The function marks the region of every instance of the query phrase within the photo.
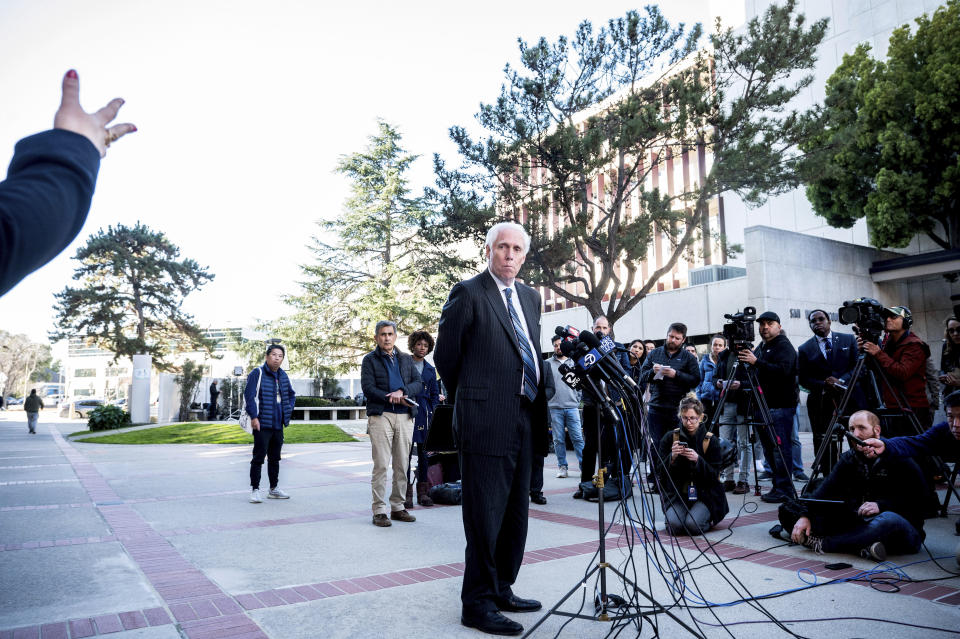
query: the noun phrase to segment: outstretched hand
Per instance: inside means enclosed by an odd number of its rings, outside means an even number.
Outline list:
[[[125,123],[108,126],[116,117],[120,108],[124,103],[123,99],[115,98],[104,107],[92,114],[84,111],[79,102],[79,80],[76,71],[72,69],[65,74],[62,84],[62,96],[61,103],[55,115],[54,128],[71,131],[82,135],[91,141],[97,149],[101,157],[105,157],[107,147],[114,141],[127,134],[137,131],[136,125]]]
[[[864,440],[863,444],[858,444],[857,449],[868,458],[873,458],[881,456],[885,450],[885,444],[882,440],[874,438],[871,438]]]

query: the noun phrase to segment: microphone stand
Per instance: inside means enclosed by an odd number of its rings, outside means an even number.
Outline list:
[[[600,387],[588,375],[583,378],[587,385],[587,390],[598,402],[598,408],[602,406],[597,423],[597,441],[598,469],[592,480],[598,491],[598,513],[599,561],[558,601],[522,637],[530,637],[551,615],[593,621],[616,622],[661,614],[665,614],[695,637],[704,636],[682,620],[673,612],[665,607],[614,566],[607,562],[605,546],[606,529],[604,503],[604,491],[606,468],[603,464],[601,433],[604,426],[615,427],[620,422],[612,401],[605,391]],[[632,586],[635,592],[643,596],[651,605],[651,609],[641,612],[609,615],[610,597],[607,592],[607,571],[616,575],[626,584]],[[588,615],[558,610],[567,600],[587,585],[587,580],[599,572],[600,593],[599,609],[595,615]],[[621,496],[625,489],[621,486]]]

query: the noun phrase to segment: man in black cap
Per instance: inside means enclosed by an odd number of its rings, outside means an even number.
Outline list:
[[[740,361],[755,367],[759,386],[770,410],[771,423],[769,433],[760,433],[765,456],[773,474],[773,488],[760,498],[767,503],[780,503],[795,496],[796,492],[791,480],[792,448],[791,438],[798,397],[797,374],[797,354],[791,343],[782,332],[779,315],[771,311],[766,311],[757,317],[760,337],[764,340],[754,351],[743,349],[737,354]]]

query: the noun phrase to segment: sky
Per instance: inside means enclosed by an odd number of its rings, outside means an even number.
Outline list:
[[[0,146],[0,164],[6,165],[18,139],[49,128],[58,104],[62,74],[72,67],[79,72],[81,105],[93,112],[117,95],[127,100],[116,122],[134,122],[140,130],[113,144],[102,162],[96,191],[86,224],[77,239],[57,257],[0,299],[0,328],[44,343],[54,321],[53,296],[71,282],[76,249],[92,234],[111,225],[141,223],[165,233],[187,256],[210,268],[216,279],[184,300],[184,307],[203,326],[247,326],[285,313],[280,295],[296,292],[300,265],[312,259],[307,247],[319,219],[336,219],[348,194],[349,182],[334,170],[339,157],[364,149],[379,117],[400,129],[406,151],[420,156],[409,175],[414,195],[432,183],[432,154],[439,153],[451,164],[458,160],[447,129],[458,124],[480,132],[473,119],[480,103],[494,101],[504,80],[504,64],[517,62],[517,41],[570,35],[585,18],[596,27],[643,5],[613,0],[489,1],[481,2],[363,0],[356,2],[208,0],[2,0],[0,8]],[[742,0],[674,0],[660,7],[670,22],[703,22],[708,29],[717,15],[733,27],[744,20]]]

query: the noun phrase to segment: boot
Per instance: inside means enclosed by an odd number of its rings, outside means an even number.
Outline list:
[[[426,507],[430,507],[434,505],[433,500],[428,496],[429,484],[428,482],[417,482],[417,500],[419,505]]]
[[[404,508],[409,509],[413,507],[413,489],[412,484],[408,482],[404,503]]]

